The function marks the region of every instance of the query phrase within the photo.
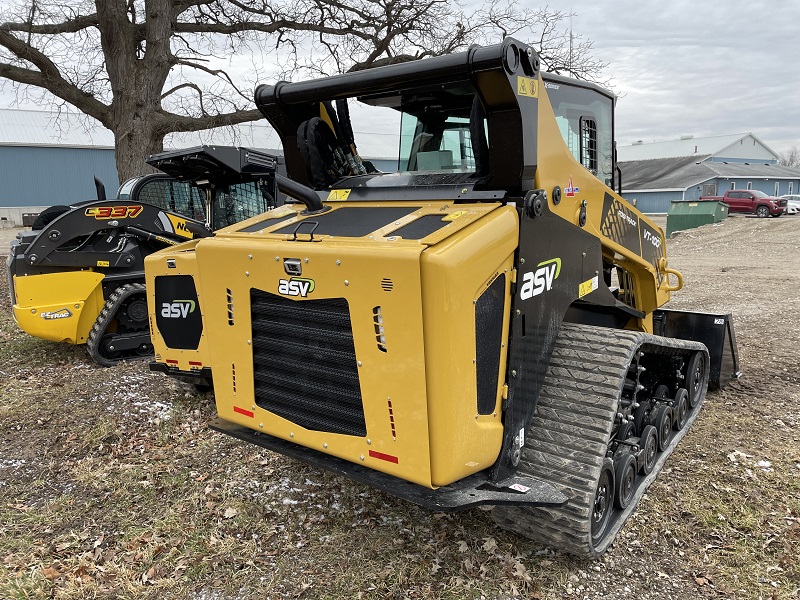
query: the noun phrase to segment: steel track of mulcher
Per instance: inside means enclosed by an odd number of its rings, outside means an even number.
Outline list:
[[[708,352],[702,344],[643,333],[564,323],[549,366],[532,423],[527,435],[517,473],[547,481],[571,499],[561,507],[532,507],[498,506],[491,512],[498,525],[553,548],[584,557],[596,558],[606,550],[661,469],[664,463],[697,416],[704,399],[708,378]],[[621,445],[615,438],[621,425],[627,422],[622,400],[624,388],[630,390],[631,374],[646,370],[637,366],[646,354],[651,365],[659,366],[689,357],[698,350],[707,358],[702,366],[702,386],[682,428],[670,431],[667,447],[657,455],[652,470],[646,475],[637,469],[629,504],[623,509],[614,507],[603,533],[592,529],[592,521],[598,514],[598,502],[602,495],[600,480],[604,465],[615,459],[615,452],[638,452],[639,438],[632,438]],[[666,369],[674,378],[671,389],[676,389],[687,375]],[[637,406],[635,397],[625,401]]]
[[[145,299],[145,285],[137,283],[121,285],[111,294],[92,327],[87,340],[87,350],[92,359],[102,366],[113,366],[123,360],[141,360],[149,358],[154,354],[150,340],[149,323],[146,309],[142,320],[140,310],[138,306],[136,315],[124,315],[120,312],[130,306],[125,303],[140,294]],[[117,332],[108,333],[109,326],[116,320],[117,324]]]

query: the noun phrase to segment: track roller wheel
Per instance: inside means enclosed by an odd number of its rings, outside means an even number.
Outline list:
[[[636,433],[641,436],[642,431],[651,420],[651,416],[653,409],[653,404],[652,399],[661,400],[668,398],[669,390],[667,386],[662,384],[656,387],[650,399],[644,400],[636,410],[634,414],[634,421]]]
[[[670,407],[666,405],[661,405],[656,411],[654,420],[655,426],[658,432],[658,449],[663,452],[668,446],[671,433],[672,421],[672,411]]]
[[[687,367],[687,372],[685,380],[688,392],[688,404],[690,409],[694,409],[697,405],[705,390],[704,381],[704,377],[706,369],[706,357],[704,353],[700,352],[694,352],[689,360]]]
[[[607,529],[613,509],[615,483],[613,462],[610,458],[606,458],[603,464],[598,482],[591,514],[591,536],[593,545],[597,545],[603,538]]]
[[[629,505],[632,499],[635,488],[634,484],[637,472],[636,465],[636,461],[633,455],[627,452],[615,460],[615,477],[616,483],[614,497],[614,503],[617,508],[624,509]]]
[[[632,437],[636,437],[636,430],[635,426],[633,422],[624,422],[619,428],[615,437],[618,441],[624,441]]]
[[[641,472],[646,475],[652,472],[656,462],[658,450],[658,434],[656,428],[652,425],[647,425],[644,430],[640,438],[640,446],[642,449],[642,455]]]
[[[688,400],[689,392],[684,388],[679,388],[676,394],[674,411],[675,417],[673,427],[676,431],[680,431],[685,425],[687,421],[689,409]]]

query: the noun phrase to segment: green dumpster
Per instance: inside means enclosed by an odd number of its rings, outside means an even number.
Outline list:
[[[714,201],[672,201],[667,218],[667,229],[666,234],[669,238],[674,232],[698,227],[707,224],[720,222],[728,217],[728,206],[722,202]]]

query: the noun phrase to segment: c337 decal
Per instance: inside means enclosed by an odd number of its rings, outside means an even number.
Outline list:
[[[143,206],[139,205],[119,205],[115,206],[96,206],[85,208],[85,216],[89,217],[93,217],[98,220],[120,219],[127,218],[135,218],[143,211]]]

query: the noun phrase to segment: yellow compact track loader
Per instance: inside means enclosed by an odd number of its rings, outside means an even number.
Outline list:
[[[14,317],[20,328],[31,335],[51,341],[84,344],[93,360],[103,366],[112,366],[121,360],[151,358],[153,353],[149,337],[149,323],[144,288],[144,257],[159,249],[211,234],[212,230],[241,221],[279,205],[274,178],[277,166],[275,157],[250,149],[204,146],[152,155],[147,162],[164,172],[130,179],[120,187],[117,200],[106,200],[103,186],[97,179],[98,200],[47,208],[37,219],[30,231],[21,232],[12,243],[7,265]]]
[[[146,260],[147,290],[158,368],[176,376],[191,376],[189,360],[199,351],[213,374],[218,416],[212,428],[346,476],[434,510],[456,510],[494,504],[493,516],[500,525],[582,557],[603,554],[701,408],[709,381],[718,387],[737,374],[738,362],[730,317],[659,309],[682,284],[682,276],[668,266],[663,231],[611,188],[616,184],[613,130],[614,96],[595,85],[541,72],[536,52],[510,37],[499,45],[470,48],[467,52],[309,81],[258,87],[255,103],[282,138],[293,203],[219,231],[215,235],[152,254]],[[399,172],[382,174],[357,157],[346,103],[349,97],[400,114]],[[184,311],[188,299],[202,306],[202,315],[190,321]]]

